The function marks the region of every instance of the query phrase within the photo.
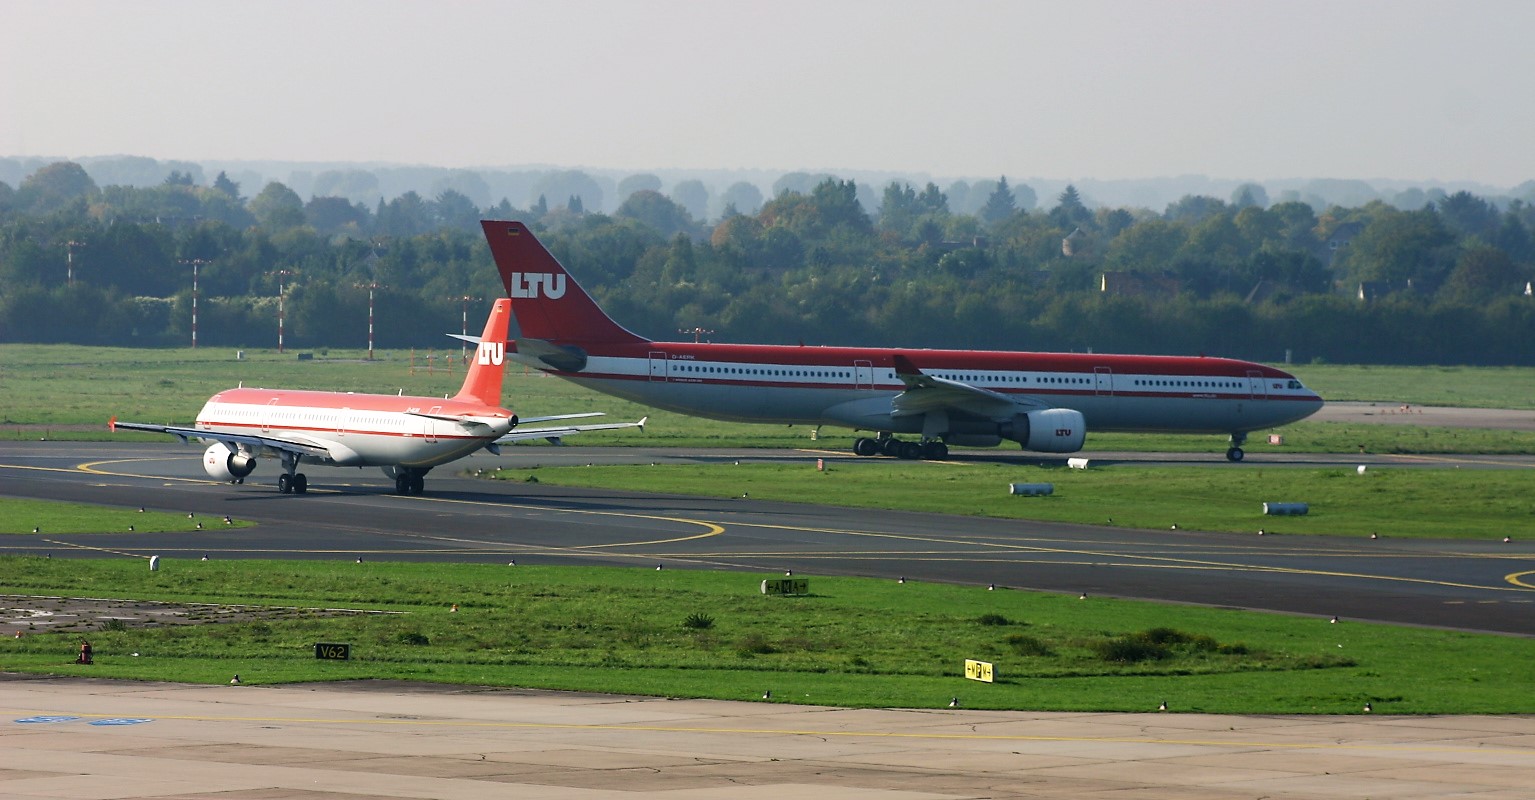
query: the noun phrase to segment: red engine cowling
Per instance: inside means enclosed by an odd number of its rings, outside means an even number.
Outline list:
[[[211,445],[205,452],[203,459],[203,468],[213,478],[226,482],[242,479],[252,473],[256,465],[256,458],[232,449],[220,442]]]
[[[1020,442],[1023,449],[1039,452],[1066,453],[1079,451],[1085,443],[1086,427],[1084,415],[1073,409],[1054,408],[1018,414],[1010,425],[1004,425],[1003,435],[1007,438]]]

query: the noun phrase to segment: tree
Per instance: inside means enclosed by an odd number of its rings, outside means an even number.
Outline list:
[[[316,176],[311,188],[312,194],[316,196],[334,196],[343,197],[354,202],[371,202],[382,197],[378,178],[373,172],[359,169],[326,170]]]
[[[1049,212],[1050,219],[1064,232],[1068,234],[1077,228],[1091,229],[1093,225],[1093,215],[1084,205],[1074,185],[1068,185],[1058,197],[1056,207]]]
[[[687,210],[688,214],[694,219],[702,221],[708,217],[708,210],[710,195],[708,190],[700,180],[684,180],[674,186],[671,195],[673,200]]]
[[[1213,215],[1225,212],[1227,208],[1226,204],[1217,198],[1198,195],[1186,195],[1179,200],[1169,204],[1163,217],[1174,222],[1198,223]]]
[[[648,189],[634,192],[626,199],[614,213],[615,217],[635,220],[668,238],[678,234],[691,232],[693,221],[686,209],[676,202],[657,191]]]
[[[1499,218],[1498,210],[1485,200],[1466,191],[1458,191],[1437,201],[1437,208],[1442,219],[1449,228],[1463,235],[1472,235],[1490,239],[1498,227]]]
[[[462,196],[476,207],[490,205],[492,195],[489,185],[478,172],[465,169],[455,169],[435,179],[432,183],[431,190],[435,197],[450,191]]]
[[[79,164],[72,162],[55,162],[39,169],[23,181],[16,195],[16,207],[41,215],[56,211],[73,202],[90,199],[99,193],[96,184]]]
[[[996,188],[987,199],[985,204],[981,209],[979,215],[987,225],[994,226],[1004,221],[1013,215],[1017,209],[1016,197],[1009,188],[1006,177],[1002,176],[999,180]]]
[[[1441,300],[1469,305],[1485,303],[1501,295],[1515,296],[1522,285],[1521,275],[1516,265],[1503,251],[1489,246],[1475,246],[1462,252],[1438,295]]]
[[[603,193],[599,184],[590,176],[580,170],[566,170],[546,173],[533,185],[532,196],[539,197],[557,197],[579,198],[582,211],[588,207],[595,209],[603,209]],[[571,205],[567,200],[567,209]]]
[[[643,173],[628,176],[619,181],[617,185],[618,198],[621,203],[637,191],[648,191],[659,192],[663,185],[660,178],[652,174]]]
[[[734,206],[741,214],[754,215],[760,211],[763,203],[763,196],[761,192],[755,185],[745,181],[741,181],[731,185],[722,196],[724,204]]]
[[[1455,240],[1434,211],[1427,209],[1420,211],[1399,211],[1384,206],[1379,215],[1369,222],[1345,250],[1341,262],[1354,279],[1362,281],[1386,281],[1401,284],[1412,280],[1440,278],[1450,269],[1453,257],[1448,250]]]
[[[364,230],[369,217],[366,207],[355,206],[343,197],[314,197],[304,206],[305,221],[321,233],[330,234],[340,233],[344,231],[355,236],[360,236]]]
[[[233,199],[240,200],[240,185],[228,178],[224,171],[220,171],[213,184],[213,188]]]
[[[1251,183],[1243,183],[1233,190],[1230,203],[1232,207],[1239,209],[1250,207],[1266,208],[1269,204],[1267,192],[1261,184]]]
[[[304,223],[304,205],[298,194],[283,184],[275,181],[269,183],[259,194],[250,201],[249,208],[259,224],[270,231],[281,231]]]

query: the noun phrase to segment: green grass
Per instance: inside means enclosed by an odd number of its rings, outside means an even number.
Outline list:
[[[409,351],[378,351],[374,362],[364,360],[364,351],[315,351],[315,360],[299,361],[295,352],[279,355],[270,350],[247,350],[242,361],[228,348],[154,350],[0,344],[0,439],[60,439],[164,441],[166,437],[134,433],[108,434],[104,422],[112,416],[139,422],[189,423],[211,393],[239,384],[278,387],[437,396],[457,391],[463,371],[442,369],[442,356],[460,352],[450,346],[436,352],[434,373],[425,371],[425,353],[417,353],[414,373]],[[523,416],[600,411],[619,421],[651,417],[647,429],[591,433],[570,441],[581,444],[718,447],[850,447],[854,433],[827,427],[818,443],[810,438],[810,428],[729,423],[659,411],[537,373],[513,369],[506,374],[505,403]],[[1419,405],[1451,403],[1485,407],[1535,408],[1535,368],[1438,368],[1311,366],[1295,368],[1296,373],[1330,400],[1368,400]],[[1535,453],[1535,434],[1303,422],[1283,429],[1286,450],[1296,452],[1355,452],[1362,442],[1370,452],[1478,452]],[[1089,434],[1090,450],[1224,452],[1225,437]],[[1260,435],[1253,438],[1252,449],[1261,450]]]
[[[939,707],[958,695],[966,707],[1055,710],[1148,711],[1165,699],[1172,710],[1215,713],[1356,713],[1369,701],[1378,713],[1535,713],[1535,695],[1516,688],[1528,684],[1535,640],[1231,611],[1027,592],[862,579],[811,577],[811,596],[779,599],[758,594],[761,574],[627,569],[292,562],[166,561],[153,573],[138,559],[78,561],[3,557],[4,592],[124,597],[145,600],[381,609],[403,614],[327,617],[309,613],[262,621],[87,632],[97,659],[91,668],[69,664],[86,630],[65,630],[0,641],[7,670],[122,678],[221,683],[237,672],[248,683],[377,678],[743,700],[771,691],[774,700],[844,706]],[[993,661],[1001,680],[989,686],[962,679],[963,658]],[[312,647],[319,640],[353,644],[352,662],[316,662]],[[686,624],[693,613],[713,618],[707,629]]]
[[[28,499],[0,498],[0,534],[30,534],[38,527],[40,535],[79,534],[125,532],[132,525],[137,532],[194,532],[199,522],[206,527],[248,527],[251,523],[237,519],[226,525],[220,517],[189,518],[186,514],[135,510],[92,505]]]
[[[762,464],[668,465],[627,467],[550,467],[499,471],[501,479],[665,493],[772,500],[1157,529],[1174,525],[1191,530],[1368,536],[1372,531],[1397,538],[1498,539],[1535,530],[1535,495],[1530,494],[1531,472],[1519,470],[1372,469],[1360,476],[1352,467],[1323,469],[1218,465],[1207,469],[1116,466],[1078,470],[1055,467],[879,461],[836,464],[819,473],[809,457],[802,465]],[[1263,502],[1308,502],[1312,508],[1308,516],[1270,517],[1262,515]],[[1054,495],[1046,497],[1018,497],[1007,494],[1010,483],[1053,483]]]
[[[1519,409],[1535,409],[1535,368],[1512,367],[1322,365],[1282,366],[1329,401],[1383,402],[1392,405],[1400,404]]]

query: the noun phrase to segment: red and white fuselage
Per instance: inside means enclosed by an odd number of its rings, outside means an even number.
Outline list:
[[[512,358],[590,388],[668,410],[715,419],[768,423],[842,426],[877,433],[877,438],[855,442],[855,451],[928,458],[943,454],[947,444],[990,446],[1010,439],[1033,451],[1070,452],[1081,449],[1087,431],[1226,433],[1233,437],[1228,457],[1240,461],[1246,433],[1303,419],[1322,407],[1322,399],[1285,371],[1257,363],[1221,358],[842,347],[745,345],[651,341],[630,332],[607,316],[521,222],[483,221],[483,226],[522,333],[512,344]],[[921,443],[892,442],[892,434],[920,434]]]
[[[327,455],[304,455],[304,461],[339,466],[376,466],[430,468],[467,456],[508,433],[515,422],[511,411],[471,401],[424,397],[308,391],[241,388],[222,391],[209,399],[197,416],[194,428],[209,433],[260,436],[312,444]]]

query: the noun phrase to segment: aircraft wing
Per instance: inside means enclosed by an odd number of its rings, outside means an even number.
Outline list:
[[[987,418],[1005,418],[1017,413],[1020,406],[1044,408],[1045,406],[1026,398],[1016,398],[966,383],[929,375],[923,372],[904,356],[896,355],[893,360],[897,377],[907,388],[892,400],[892,416],[912,416],[940,410],[961,412]]]
[[[562,437],[582,432],[631,428],[640,428],[642,431],[649,417],[645,417],[636,422],[611,423],[528,429],[517,429],[505,435],[492,444],[497,445],[506,444],[535,439],[545,439],[558,445]],[[601,414],[575,414],[573,415],[564,415],[563,418],[594,416]],[[544,420],[559,419],[563,417],[543,417],[534,420]]]
[[[284,438],[251,434],[229,434],[187,427],[171,426],[117,421],[114,416],[109,422],[109,430],[124,429],[162,433],[176,436],[185,443],[194,438],[221,442],[232,449],[241,446],[248,449],[266,449],[323,459],[331,458],[331,452],[317,443],[297,438]]]

